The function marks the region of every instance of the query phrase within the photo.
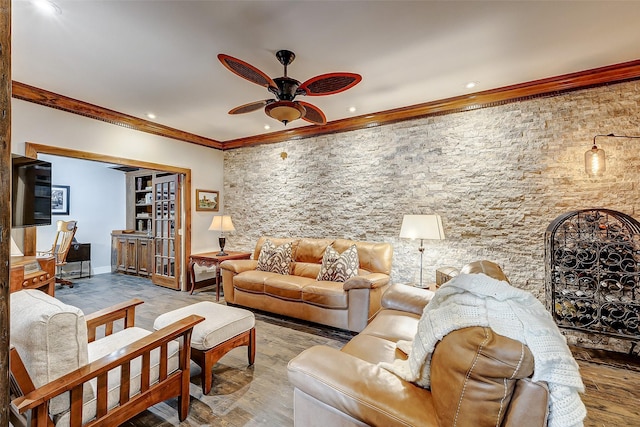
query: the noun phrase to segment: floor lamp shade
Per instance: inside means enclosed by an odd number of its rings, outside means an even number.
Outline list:
[[[445,239],[441,216],[435,214],[431,215],[404,215],[399,238],[402,238],[432,240],[441,240]]]
[[[226,241],[226,239],[223,233],[228,232],[235,231],[235,229],[230,216],[228,215],[218,215],[213,217],[212,221],[209,227],[209,231],[216,231],[220,232],[219,242],[220,248],[220,252],[216,255],[220,256],[229,255],[224,252],[224,248]]]
[[[442,240],[445,238],[441,216],[434,214],[429,215],[404,215],[399,238],[420,239],[420,245],[419,249],[420,255],[420,278],[419,287],[423,287],[423,259],[424,251],[423,240]]]

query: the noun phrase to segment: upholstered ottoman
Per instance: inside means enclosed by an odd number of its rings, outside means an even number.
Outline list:
[[[157,330],[173,322],[192,314],[196,314],[206,319],[194,327],[191,342],[191,359],[201,367],[202,388],[204,394],[208,394],[212,386],[212,368],[219,359],[232,349],[244,345],[248,345],[248,359],[249,365],[253,365],[255,358],[255,317],[253,313],[247,310],[206,301],[197,303],[186,307],[168,312],[157,317],[154,323],[154,329]]]

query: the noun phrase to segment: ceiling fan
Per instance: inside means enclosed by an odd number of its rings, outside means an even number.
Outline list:
[[[298,95],[317,96],[329,95],[341,92],[351,88],[360,82],[362,78],[359,74],[342,72],[329,73],[316,76],[309,79],[302,83],[287,76],[287,66],[291,64],[295,58],[295,54],[288,50],[280,50],[275,53],[277,58],[284,67],[284,77],[271,78],[255,67],[243,61],[225,54],[219,54],[218,58],[226,68],[235,74],[249,81],[265,87],[275,95],[276,99],[267,99],[242,105],[230,110],[228,114],[242,114],[255,111],[264,107],[265,114],[285,124],[300,118],[308,122],[319,125],[326,124],[326,118],[323,112],[317,107],[307,102],[294,100]]]

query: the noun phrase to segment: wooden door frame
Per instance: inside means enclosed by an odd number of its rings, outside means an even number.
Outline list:
[[[149,162],[77,150],[39,144],[31,142],[25,142],[25,156],[33,158],[37,158],[39,154],[55,155],[65,157],[109,163],[155,170],[183,175],[184,179],[182,200],[184,201],[182,208],[184,215],[184,256],[180,260],[182,268],[180,274],[181,282],[186,290],[187,278],[186,276],[187,268],[184,267],[191,254],[191,169],[168,165]],[[24,251],[25,255],[31,253],[35,254],[36,242],[36,227],[25,227],[24,246]]]
[[[11,196],[11,104],[11,0],[0,0],[0,68],[3,72],[0,72],[0,166],[3,172],[0,176],[0,199],[2,203],[0,207],[0,258],[2,262],[0,266],[0,329],[2,333],[0,337],[0,387],[0,425],[9,425],[9,407],[10,399],[9,374],[10,310],[9,304],[10,274],[9,256],[10,252],[11,210],[10,200]]]

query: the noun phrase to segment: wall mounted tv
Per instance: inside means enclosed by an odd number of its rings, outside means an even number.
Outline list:
[[[12,154],[12,228],[45,225],[51,225],[51,163],[40,160]]]

